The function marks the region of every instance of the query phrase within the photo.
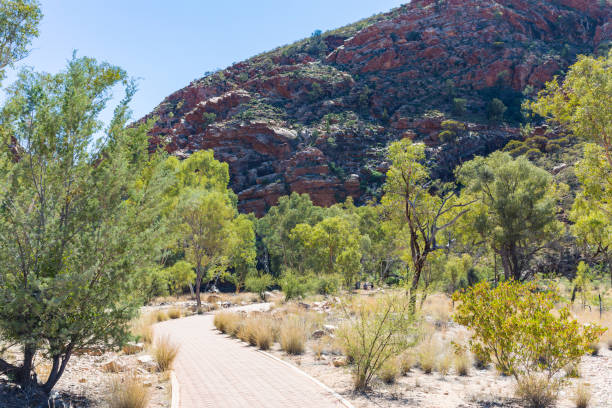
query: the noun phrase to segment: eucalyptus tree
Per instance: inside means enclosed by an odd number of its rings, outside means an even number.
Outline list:
[[[420,143],[412,143],[408,138],[392,143],[389,147],[388,158],[391,162],[391,166],[387,173],[387,180],[384,187],[385,191],[382,201],[390,221],[395,224],[399,239],[398,246],[403,250],[408,261],[408,272],[412,272],[412,281],[410,287],[410,302],[409,309],[411,313],[415,312],[417,292],[422,272],[430,253],[446,248],[450,243],[447,235],[443,233],[469,211],[468,207],[473,201],[460,201],[451,186],[434,186],[430,178],[429,172],[425,164],[425,146]]]

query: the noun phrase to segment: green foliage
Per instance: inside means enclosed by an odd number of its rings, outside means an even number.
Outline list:
[[[547,84],[545,89],[540,92],[536,101],[526,103],[526,107],[551,122],[561,124],[577,136],[598,144],[603,147],[608,161],[612,168],[612,111],[610,107],[610,96],[612,92],[612,50],[607,56],[596,58],[588,56],[580,56],[575,64],[570,67],[562,83],[556,78]]]
[[[39,2],[34,0],[0,0],[0,80],[4,78],[5,68],[26,57],[29,53],[28,47],[33,39],[39,35],[38,26],[42,18],[42,14]]]
[[[265,274],[258,275],[254,273],[247,275],[245,282],[245,286],[247,290],[254,292],[258,294],[262,300],[265,300],[265,291],[273,285],[274,281],[273,277],[271,275]]]
[[[162,249],[167,224],[164,216],[164,197],[174,181],[173,173],[164,166],[162,154],[148,155],[148,124],[127,127],[130,120],[128,107],[134,88],[120,68],[88,58],[74,57],[65,70],[55,75],[22,71],[17,81],[8,91],[7,100],[0,114],[0,203],[0,234],[2,238],[0,249],[0,329],[4,340],[21,345],[24,354],[20,366],[14,366],[0,359],[0,370],[24,386],[36,386],[48,393],[59,379],[67,362],[75,348],[92,346],[107,347],[119,344],[128,338],[128,322],[135,314],[142,299],[137,295],[145,271],[151,270]],[[95,142],[94,136],[104,125],[97,119],[111,96],[111,88],[124,83],[126,96],[119,105],[105,135]],[[45,384],[33,385],[32,362],[37,354],[52,360],[53,368]]]
[[[177,262],[172,266],[165,270],[167,275],[168,283],[173,293],[178,295],[182,290],[195,280],[196,276],[193,265],[188,262],[182,260]]]
[[[309,281],[307,276],[301,276],[289,269],[284,272],[279,280],[279,282],[281,289],[285,295],[285,300],[300,298],[305,296],[310,289],[309,285]]]
[[[535,254],[558,237],[561,226],[555,217],[557,197],[556,188],[550,174],[532,164],[524,157],[513,159],[508,153],[494,152],[486,158],[478,157],[467,163],[457,170],[457,178],[465,187],[463,195],[472,197],[477,200],[470,213],[459,226],[464,234],[477,234],[496,253],[501,257],[506,279],[524,280],[529,277],[529,264]]]
[[[494,121],[499,121],[503,120],[503,116],[507,109],[506,105],[501,100],[497,98],[493,98],[487,105],[487,116],[489,120]]]
[[[346,322],[338,331],[337,336],[346,354],[353,358],[354,380],[356,390],[363,390],[367,389],[374,375],[378,374],[386,363],[406,350],[413,342],[415,335],[412,315],[408,313],[409,303],[403,295],[395,295],[379,298],[375,303],[359,300],[352,308],[354,313],[346,312]]]
[[[205,112],[202,114],[203,122],[204,120],[204,125],[205,127],[215,122],[216,120],[216,114],[213,112]]]
[[[460,116],[466,115],[467,111],[467,100],[463,98],[454,98],[453,101],[453,114]]]
[[[443,248],[441,244],[449,235],[441,233],[451,226],[468,211],[467,206],[471,203],[458,201],[450,185],[440,187],[437,194],[431,194],[428,169],[422,164],[425,158],[425,148],[423,144],[413,144],[408,138],[390,144],[388,158],[392,164],[388,172],[382,204],[390,219],[389,225],[394,228],[398,246],[401,250],[403,259],[411,266],[412,280],[410,288],[410,311],[414,313],[416,305],[416,298],[421,276],[429,255]]]
[[[493,288],[486,282],[477,285],[463,293],[454,295],[454,301],[459,301],[454,318],[457,323],[464,325],[474,332],[470,344],[471,349],[481,360],[491,358],[500,372],[514,376],[517,381],[536,374],[544,374],[548,379],[552,379],[567,368],[579,362],[581,358],[589,349],[589,344],[597,340],[605,330],[595,325],[584,326],[571,318],[568,308],[555,310],[555,304],[558,300],[557,296],[549,292],[539,292],[534,285],[515,282],[504,282]]]

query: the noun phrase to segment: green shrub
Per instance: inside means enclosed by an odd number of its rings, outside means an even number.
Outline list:
[[[589,345],[596,341],[604,331],[601,327],[594,325],[583,326],[570,317],[570,311],[566,308],[555,310],[555,304],[560,298],[551,292],[538,292],[535,285],[512,282],[504,282],[492,289],[487,281],[478,284],[461,294],[457,293],[452,297],[458,304],[454,318],[457,323],[464,325],[475,333],[469,343],[472,351],[482,359],[490,357],[500,372],[509,375],[513,375],[518,382],[523,378],[543,375],[550,380],[567,367],[577,363],[589,349]]]
[[[456,140],[456,134],[454,131],[450,130],[444,130],[440,132],[438,136],[439,140],[443,143],[447,143],[452,142]]]
[[[258,294],[262,300],[265,300],[265,291],[273,284],[273,280],[272,276],[267,274],[263,274],[259,276],[255,274],[250,274],[245,280],[245,286],[247,290],[254,292]]]
[[[467,111],[467,100],[463,98],[454,98],[453,101],[453,109],[452,109],[454,114],[460,116],[465,115]]]
[[[320,277],[316,278],[314,283],[315,289],[318,294],[327,295],[336,294],[341,284],[341,278],[337,275],[331,274],[329,275],[324,275]]]
[[[489,120],[494,121],[501,121],[505,112],[506,112],[507,108],[503,102],[497,98],[493,98],[487,106],[487,116]]]
[[[285,300],[296,299],[305,296],[309,290],[309,286],[308,277],[304,276],[298,276],[298,274],[291,270],[286,270],[281,277],[279,281],[282,290],[285,295]]]

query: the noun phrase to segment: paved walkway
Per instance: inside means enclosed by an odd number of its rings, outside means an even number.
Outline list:
[[[175,373],[180,386],[180,408],[291,408],[295,407],[332,408],[344,407],[330,392],[299,372],[241,342],[220,334],[213,328],[213,315],[197,315],[181,319],[166,321],[155,326],[156,334],[161,335],[169,334],[172,340],[180,345],[180,350],[174,364]]]

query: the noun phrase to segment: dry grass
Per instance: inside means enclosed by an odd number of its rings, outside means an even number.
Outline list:
[[[244,324],[240,330],[238,336],[242,340],[254,346],[256,346],[262,350],[268,350],[274,344],[275,322],[271,319],[262,315],[258,315],[246,319]]]
[[[452,301],[445,294],[433,294],[427,298],[422,307],[422,313],[432,317],[436,326],[439,327],[445,327],[448,325],[453,308],[452,307]]]
[[[157,367],[160,372],[164,372],[170,369],[179,351],[179,347],[170,340],[169,336],[163,336],[157,340],[153,349],[153,356],[157,364]]]
[[[446,352],[439,358],[436,365],[437,369],[438,372],[443,376],[445,376],[449,374],[454,361],[454,355],[448,352]]]
[[[396,380],[400,373],[400,368],[398,362],[394,359],[389,359],[386,363],[382,365],[378,374],[382,381],[387,384],[393,384]]]
[[[398,357],[398,363],[401,375],[405,375],[410,372],[416,363],[416,356],[412,350],[407,350]]]
[[[461,353],[456,354],[454,360],[454,368],[457,375],[461,376],[465,376],[469,375],[469,372],[471,364],[470,357],[468,353],[464,352],[459,352]]]
[[[425,374],[431,374],[435,368],[437,364],[437,359],[440,352],[440,347],[438,341],[432,338],[429,338],[424,341],[418,346],[417,351],[418,366],[422,369]]]
[[[240,314],[231,312],[220,312],[215,315],[214,320],[214,324],[217,329],[223,333],[234,336],[238,334],[243,318]]]
[[[155,322],[161,322],[165,321],[169,319],[168,313],[164,310],[157,310],[153,312],[152,313],[153,317]]]
[[[114,379],[111,384],[110,394],[108,402],[109,408],[146,408],[149,402],[149,393],[147,389],[141,381],[136,377],[132,375],[119,379]]]
[[[52,365],[50,362],[46,361],[41,361],[36,365],[35,370],[36,375],[38,380],[43,383],[48,379],[50,372],[51,374]]]
[[[173,307],[168,310],[167,315],[170,319],[178,319],[182,317],[182,313],[181,309],[177,307]]]
[[[558,398],[558,394],[559,388],[558,384],[543,376],[537,376],[536,375],[523,377],[518,381],[516,389],[516,396],[523,401],[524,405],[529,408],[543,408],[554,407]]]
[[[284,320],[280,327],[279,339],[280,341],[281,349],[290,354],[302,354],[304,350],[307,337],[306,328],[304,323],[300,318],[295,317]]]
[[[573,394],[572,400],[577,408],[588,408],[592,397],[591,389],[589,385],[584,383],[579,383],[576,387],[574,391],[574,396]]]
[[[132,323],[132,334],[137,337],[138,341],[141,341],[146,344],[151,344],[153,340],[153,334],[152,323],[153,325],[152,315],[147,314],[142,316]]]
[[[323,337],[313,343],[312,346],[312,350],[314,354],[315,358],[316,361],[321,360],[322,356],[326,349],[327,344],[326,343]]]

